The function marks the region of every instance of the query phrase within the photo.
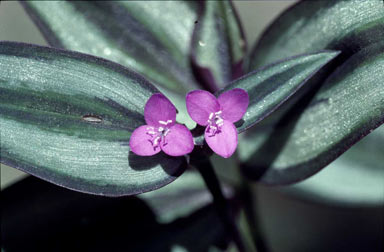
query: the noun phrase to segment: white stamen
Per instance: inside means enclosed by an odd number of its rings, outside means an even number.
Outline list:
[[[165,122],[166,121],[161,121],[160,119],[159,123],[166,126],[167,125],[173,122],[171,121],[173,120],[168,120]]]
[[[159,140],[162,138],[158,136],[154,139],[153,143],[154,147],[157,147],[158,143],[159,145]]]
[[[224,123],[224,121],[221,117],[222,111],[216,111],[218,112],[210,113],[209,118],[207,122],[208,122],[207,132],[212,134],[209,136],[213,136],[220,132],[222,127]]]
[[[147,130],[147,134],[152,136],[156,134],[155,130],[154,132],[154,127],[147,127],[146,130]]]
[[[160,119],[159,124],[164,125],[157,128],[150,126],[151,127],[147,127],[147,134],[151,136],[151,139],[149,140],[151,143],[155,151],[159,146],[161,142],[164,146],[165,145],[167,144],[166,139],[165,137],[170,133],[170,129],[167,126],[173,122],[172,120],[162,121]]]

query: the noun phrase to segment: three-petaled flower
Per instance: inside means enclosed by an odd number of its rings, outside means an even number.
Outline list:
[[[223,93],[217,98],[207,91],[197,90],[189,92],[186,97],[186,102],[187,110],[191,118],[199,125],[206,126],[205,133],[205,139],[210,148],[219,155],[225,158],[230,157],[236,149],[238,141],[236,126],[232,123],[239,121],[246,112],[249,102],[248,94],[244,89],[236,88]]]
[[[135,129],[130,138],[129,144],[131,151],[140,156],[151,156],[158,153],[162,150],[167,154],[171,156],[181,156],[192,152],[194,145],[192,135],[188,128],[183,125],[175,123],[176,119],[176,108],[163,94],[158,93],[151,96],[147,102],[144,109],[144,115],[146,124]]]

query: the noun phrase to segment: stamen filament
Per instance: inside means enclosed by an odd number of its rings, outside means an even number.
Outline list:
[[[155,151],[159,146],[161,142],[163,145],[167,145],[165,136],[166,137],[169,134],[170,130],[167,126],[173,122],[172,120],[169,120],[165,121],[159,121],[159,124],[164,125],[157,128],[150,126],[151,127],[147,127],[147,134],[151,136],[152,138],[150,141]]]
[[[222,111],[216,111],[218,112],[214,112],[210,113],[208,121],[207,132],[212,134],[209,136],[212,136],[211,137],[221,132],[221,127],[223,126],[224,122],[224,121],[221,117]]]

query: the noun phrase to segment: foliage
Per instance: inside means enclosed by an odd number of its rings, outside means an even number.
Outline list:
[[[108,196],[134,195],[158,189],[172,182],[190,166],[195,166],[202,174],[208,186],[213,177],[204,177],[201,166],[210,166],[208,159],[211,154],[204,139],[204,131],[189,118],[185,104],[185,94],[192,89],[206,89],[218,97],[229,90],[240,88],[249,92],[249,106],[242,119],[234,124],[239,135],[239,145],[232,164],[218,173],[235,200],[226,206],[236,215],[248,203],[242,192],[249,190],[247,183],[251,181],[272,185],[284,185],[302,181],[328,166],[332,167],[305,181],[292,186],[282,186],[282,190],[319,202],[378,205],[384,202],[378,177],[383,175],[381,158],[384,154],[376,138],[369,137],[355,148],[351,146],[384,123],[384,71],[384,6],[381,0],[362,1],[358,0],[340,1],[299,2],[281,15],[267,30],[249,54],[239,19],[230,1],[177,2],[115,1],[96,2],[58,1],[46,2],[30,1],[21,2],[52,48],[15,42],[0,42],[0,86],[1,162],[55,184],[85,193]],[[178,201],[183,197],[188,205],[201,195],[201,188],[196,189],[196,171],[189,171],[170,185],[159,190],[168,190],[161,200],[149,194],[127,200],[139,214],[149,204],[153,208],[148,215],[156,231],[163,235],[151,241],[168,251],[176,244],[200,251],[208,249],[212,243],[224,250],[228,245],[228,236],[236,241],[236,233],[228,232],[228,224],[220,225],[207,202],[188,210],[189,217],[164,226],[154,219],[165,215],[151,212],[155,208],[164,214],[162,200]],[[130,150],[129,140],[134,130],[145,123],[144,105],[154,93],[164,93],[178,109],[177,122],[188,126],[192,131],[196,147],[190,155],[175,157],[160,153],[150,157],[139,156]],[[6,213],[11,219],[21,215],[11,213],[12,200],[29,187],[36,187],[30,194],[31,199],[51,186],[31,178],[6,190]],[[356,195],[334,194],[326,190],[332,177],[338,192],[348,191],[341,178],[351,181],[364,175],[364,185],[374,185],[372,190],[361,189]],[[52,187],[52,194],[45,195],[48,200],[57,196],[65,207],[72,192]],[[202,228],[210,231],[204,242],[195,245],[187,236]],[[73,194],[79,202],[84,200],[96,205],[103,201],[94,196]],[[193,177],[193,183],[186,182],[180,193],[172,195],[172,190],[178,190],[177,181],[187,181]],[[180,237],[169,238],[169,230],[181,230]],[[141,247],[143,240],[131,249],[152,251],[150,247]],[[220,192],[210,188],[217,205]],[[118,207],[125,203],[123,199],[110,200]],[[353,173],[345,167],[354,160]],[[222,218],[230,218],[232,213],[223,211]],[[47,206],[46,211],[61,211],[54,207]],[[375,135],[382,138],[382,126]],[[92,223],[89,227],[106,224]],[[80,225],[78,217],[73,224]],[[352,147],[347,155],[340,156]]]

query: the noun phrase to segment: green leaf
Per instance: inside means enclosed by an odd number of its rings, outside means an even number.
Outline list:
[[[250,70],[257,68],[283,58],[299,54],[312,52],[325,49],[334,50],[341,50],[343,58],[347,58],[361,49],[374,43],[384,40],[384,6],[382,0],[371,0],[367,1],[355,0],[336,0],[334,1],[301,1],[285,12],[277,19],[273,23],[265,32],[262,37],[253,50],[250,59]]]
[[[384,204],[384,151],[383,147],[384,139],[384,126],[380,126],[370,134],[355,145],[324,169],[314,176],[302,182],[286,187],[280,188],[284,192],[292,193],[305,199],[308,201],[324,203],[341,206],[379,206]]]
[[[249,105],[247,111],[242,120],[237,125],[238,133],[242,132],[261,121],[275,110],[299,89],[316,73],[325,65],[335,58],[340,53],[333,51],[325,51],[312,54],[301,55],[281,61],[250,73],[234,82],[219,93],[236,88],[242,88],[248,92],[250,99]]]
[[[68,49],[94,55],[108,59],[126,66],[140,73],[154,82],[168,88],[181,92],[197,87],[189,66],[189,50],[191,37],[194,27],[194,23],[197,17],[197,3],[186,1],[153,2],[141,1],[50,1],[45,2],[33,1],[21,2],[28,13],[38,26],[50,45],[56,47]]]
[[[354,55],[335,71],[312,97],[308,94],[309,105],[306,100],[297,104],[281,119],[276,123],[269,121],[251,130],[239,144],[240,154],[245,174],[252,178],[268,184],[283,184],[292,183],[307,178],[320,170],[334,160],[364,136],[383,123],[384,119],[384,91],[382,87],[384,60],[384,43],[377,43],[360,51]]]
[[[247,91],[250,98],[250,102],[246,113],[242,119],[235,124],[239,133],[240,133],[260,122],[279,107],[297,91],[316,73],[325,65],[337,56],[340,52],[328,51],[324,51],[312,54],[301,55],[287,59],[265,67],[250,73],[237,80],[216,94],[218,95],[225,91],[235,88],[241,88]],[[204,140],[202,134],[196,134],[194,139],[196,144],[201,145]]]
[[[240,26],[240,22],[230,1],[205,1],[202,5],[202,13],[193,35],[192,44],[192,49],[191,53],[193,66],[207,89],[213,92],[226,86],[230,81],[239,77],[242,75],[243,58],[246,50],[245,40],[243,32]]]
[[[43,47],[11,42],[0,42],[0,85],[1,163],[11,166],[59,185],[88,193],[115,196],[136,194],[155,189],[171,182],[185,169],[185,157],[175,158],[160,154],[148,158],[134,155],[129,149],[128,143],[132,131],[139,126],[145,124],[143,113],[145,103],[152,94],[158,92],[150,83],[137,74],[117,64],[98,58],[78,53]]]

